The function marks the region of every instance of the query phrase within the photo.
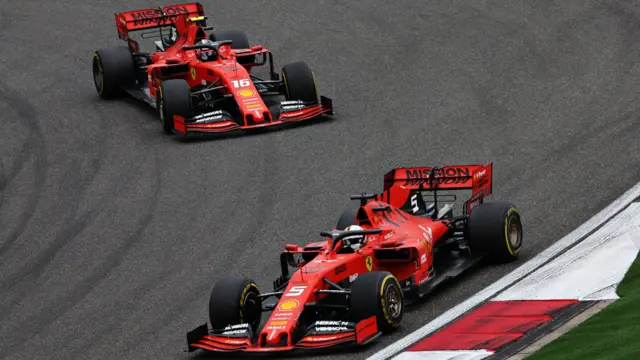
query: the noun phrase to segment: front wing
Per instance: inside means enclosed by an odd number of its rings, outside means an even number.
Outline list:
[[[332,100],[321,95],[321,102],[312,105],[292,106],[281,106],[277,119],[249,125],[241,125],[229,114],[219,110],[204,114],[198,115],[189,119],[179,116],[174,116],[174,127],[175,131],[183,135],[199,133],[222,133],[241,130],[246,130],[271,127],[314,119],[323,114],[333,115],[333,109]]]
[[[202,350],[216,352],[277,352],[310,349],[319,349],[342,345],[364,345],[374,340],[380,335],[375,317],[370,317],[357,323],[337,321],[328,323],[340,323],[336,325],[323,325],[321,321],[309,327],[303,337],[293,345],[286,339],[275,344],[268,343],[265,338],[257,339],[253,336],[250,325],[242,324],[228,327],[220,331],[210,331],[206,323],[187,333],[188,351]]]

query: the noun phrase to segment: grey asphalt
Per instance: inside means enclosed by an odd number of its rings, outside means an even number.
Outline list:
[[[182,142],[162,134],[154,112],[131,100],[99,101],[92,83],[90,63],[93,49],[117,44],[113,12],[161,4],[145,1],[24,1],[0,3],[0,314],[0,359],[190,359],[185,352],[185,332],[206,321],[209,291],[216,280],[228,275],[250,275],[266,290],[278,272],[277,257],[285,243],[316,240],[320,231],[332,228],[352,193],[381,190],[383,173],[396,166],[494,162],[495,199],[510,199],[521,209],[526,233],[525,261],[582,223],[640,179],[640,65],[640,2],[627,1],[380,1],[206,1],[205,6],[211,25],[246,30],[253,43],[260,43],[273,50],[279,65],[305,59],[314,68],[320,92],[333,98],[337,114],[333,121],[258,135],[210,141]],[[409,310],[400,331],[363,350],[329,357],[342,360],[363,358],[408,333],[515,268],[518,264],[485,268],[434,294],[427,302]]]

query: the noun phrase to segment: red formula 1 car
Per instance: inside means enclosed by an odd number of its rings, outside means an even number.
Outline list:
[[[519,213],[512,204],[504,202],[483,202],[492,192],[492,164],[459,166],[407,168],[395,169],[386,174],[384,192],[376,195],[365,194],[351,197],[362,202],[357,211],[345,211],[339,219],[335,230],[321,233],[327,239],[304,246],[287,245],[280,257],[282,273],[274,282],[274,292],[261,293],[255,282],[247,278],[230,278],[219,281],[212,290],[209,305],[210,328],[205,324],[189,332],[187,338],[189,350],[264,352],[322,348],[338,345],[359,345],[369,343],[383,333],[392,331],[400,325],[406,303],[419,299],[445,280],[453,278],[483,259],[504,262],[516,259],[522,245],[522,227]],[[463,189],[471,190],[471,196],[462,206],[462,214],[455,216],[453,212],[456,195],[441,192],[457,193]],[[260,326],[262,312],[270,312],[267,322]],[[290,275],[291,267],[298,269]]]
[[[127,42],[128,47],[103,48],[95,52],[93,60],[94,81],[98,94],[106,100],[124,91],[157,109],[164,131],[168,133],[176,132],[180,134],[215,133],[266,127],[316,118],[323,114],[333,114],[332,100],[321,95],[319,100],[313,72],[305,62],[296,62],[283,66],[281,75],[274,71],[273,53],[259,45],[251,46],[245,34],[234,30],[218,31],[207,34],[213,27],[207,27],[202,5],[197,2],[160,8],[124,12],[115,15],[119,38]],[[269,80],[265,80],[251,74],[253,67],[269,64]]]

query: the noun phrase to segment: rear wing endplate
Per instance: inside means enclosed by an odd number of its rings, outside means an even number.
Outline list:
[[[184,16],[188,18],[193,17],[200,17],[204,16],[204,9],[200,3],[186,3],[184,4],[172,5],[161,8],[153,8],[129,11],[115,14],[115,19],[118,31],[119,38],[125,40],[128,38],[128,32],[134,30],[147,29],[174,23],[179,17]]]

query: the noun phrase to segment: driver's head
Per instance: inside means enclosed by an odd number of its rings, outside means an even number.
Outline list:
[[[364,245],[365,241],[365,235],[350,235],[352,236],[347,236],[342,239],[342,244],[343,248],[350,248],[354,251],[356,251]],[[363,228],[357,225],[351,225],[347,227],[346,226],[345,231],[356,230],[363,230]]]
[[[208,61],[215,60],[215,53],[213,50],[203,49],[201,51],[200,49],[198,56],[200,60],[204,61]],[[210,45],[214,44],[214,42],[210,40],[206,39],[200,40],[200,44],[205,44]]]

